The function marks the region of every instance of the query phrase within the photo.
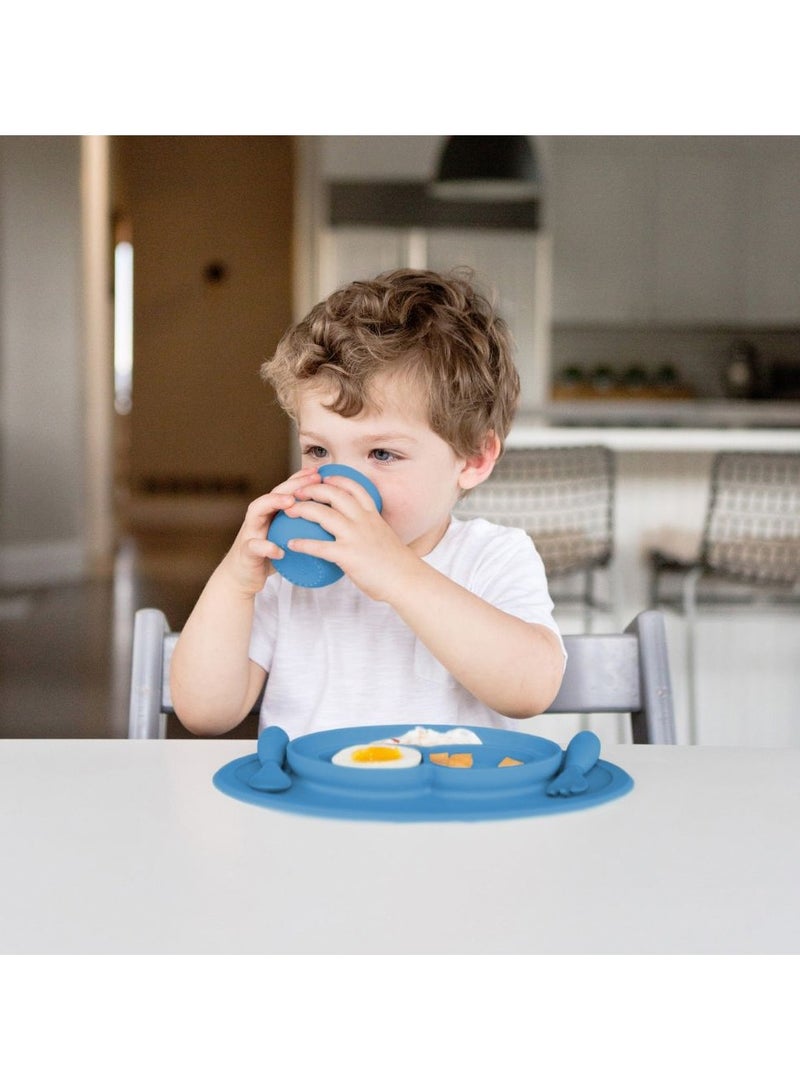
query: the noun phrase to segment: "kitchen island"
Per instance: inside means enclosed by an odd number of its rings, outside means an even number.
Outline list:
[[[643,404],[611,402],[553,403],[544,412],[521,411],[506,444],[509,448],[603,444],[615,451],[617,472],[615,496],[615,551],[609,592],[614,608],[608,618],[598,618],[595,628],[620,628],[648,604],[647,552],[657,545],[691,558],[698,548],[709,494],[710,469],[714,453],[721,450],[800,451],[800,405],[742,402]],[[755,606],[747,612],[723,610],[701,617],[698,627],[698,663],[699,743],[800,747],[800,683],[796,664],[800,661],[800,620],[795,614],[764,612]],[[684,632],[681,618],[666,614],[678,723],[688,722]],[[571,607],[560,608],[556,597],[556,615],[565,631],[579,631],[580,615]],[[600,736],[610,738],[622,728],[593,722]],[[679,727],[679,741],[689,741]]]

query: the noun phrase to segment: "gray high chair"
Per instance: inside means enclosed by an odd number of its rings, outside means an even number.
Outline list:
[[[638,743],[672,744],[676,742],[671,681],[663,615],[657,611],[646,611],[636,616],[622,633],[568,635],[564,637],[568,658],[562,687],[546,714],[616,712],[630,714],[633,742]],[[179,634],[171,631],[163,611],[151,608],[138,610],[135,615],[128,738],[134,739],[162,739],[166,737],[167,716],[173,709],[169,685],[169,672],[171,656]]]

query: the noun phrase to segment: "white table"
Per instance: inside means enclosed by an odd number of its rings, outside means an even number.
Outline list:
[[[604,746],[603,756],[629,771],[637,783],[631,793],[603,805],[562,815],[470,823],[389,823],[310,818],[243,804],[215,790],[210,778],[222,764],[255,749],[243,741],[0,740],[0,953],[374,954],[701,953],[800,953],[800,869],[797,864],[800,823],[800,750]]]

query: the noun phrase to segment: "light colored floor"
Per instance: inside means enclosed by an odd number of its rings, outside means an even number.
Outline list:
[[[127,538],[121,543],[112,575],[76,584],[7,593],[0,597],[0,738],[85,738],[126,737],[127,731],[131,637],[135,609],[150,605],[164,610],[173,629],[183,625],[203,585],[229,544],[229,537],[211,532],[198,535],[155,533]],[[190,737],[172,716],[168,728],[169,737]],[[255,737],[255,726],[249,723],[226,737]]]

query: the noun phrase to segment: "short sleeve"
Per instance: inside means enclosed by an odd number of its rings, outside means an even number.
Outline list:
[[[544,564],[533,542],[526,532],[517,528],[502,528],[503,533],[489,538],[477,558],[470,583],[470,590],[503,611],[528,622],[542,624],[558,633],[558,628],[553,618],[554,605],[548,589]]]
[[[447,576],[504,612],[528,622],[545,626],[561,637],[553,615],[554,604],[550,595],[543,561],[529,535],[523,529],[497,525],[479,517],[465,520],[453,519],[450,530],[441,544],[426,559]]]

